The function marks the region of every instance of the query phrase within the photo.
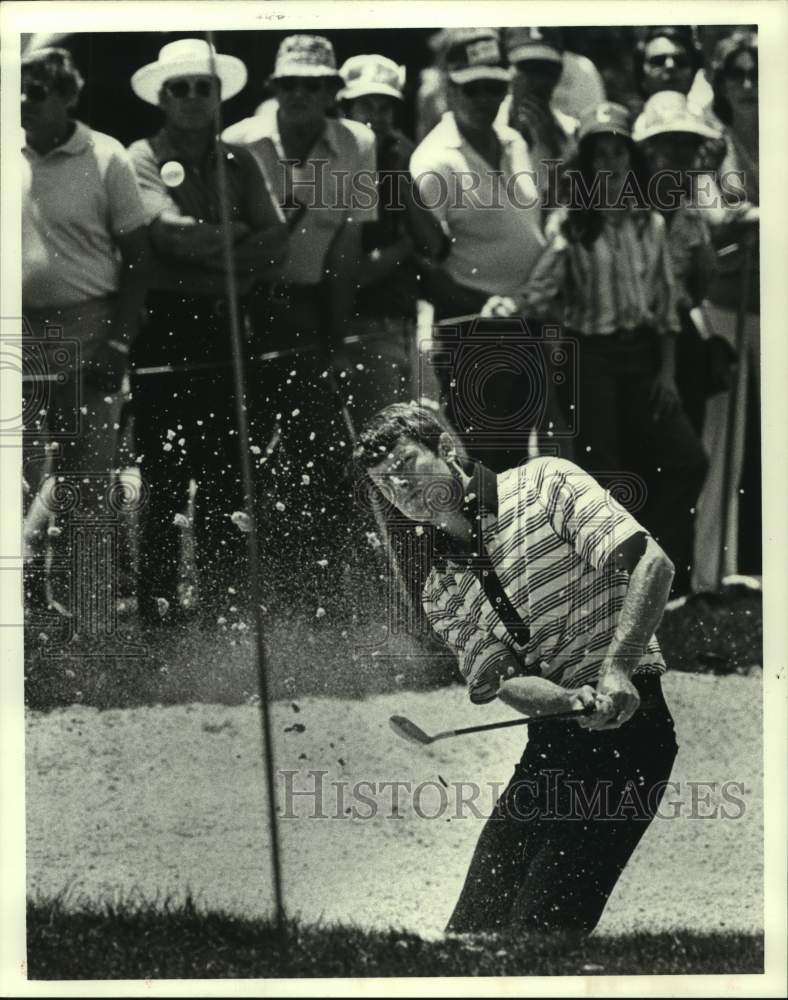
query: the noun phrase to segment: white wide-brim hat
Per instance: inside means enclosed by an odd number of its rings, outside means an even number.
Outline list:
[[[243,62],[235,56],[219,54],[205,41],[197,38],[189,38],[170,43],[161,49],[157,61],[142,67],[133,74],[131,84],[134,93],[143,100],[153,105],[158,105],[161,87],[169,79],[189,75],[217,75],[221,82],[221,100],[226,100],[238,94],[247,82],[247,71]]]

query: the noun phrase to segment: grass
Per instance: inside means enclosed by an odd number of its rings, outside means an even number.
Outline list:
[[[95,656],[85,656],[76,644],[67,657],[50,655],[57,638],[53,630],[34,626],[26,630],[25,667],[26,704],[32,709],[44,711],[77,703],[102,708],[197,702],[234,705],[256,700],[257,682],[253,643],[248,629],[239,628],[240,616],[228,612],[227,621],[208,630],[191,625],[177,632],[141,633],[133,614],[120,620],[119,636],[140,648],[139,656],[124,658],[111,656],[101,647]],[[381,607],[386,607],[382,583],[351,577],[344,587],[310,595],[308,604],[286,601],[269,607],[265,620],[270,690],[276,700],[308,695],[355,698],[402,689],[424,691],[460,681],[451,654],[427,642],[397,636],[374,648],[383,638]],[[721,598],[703,597],[666,614],[658,633],[670,670],[747,674],[762,665],[762,594],[742,588],[727,588]],[[317,618],[315,607],[326,605],[326,615]]]
[[[394,930],[376,932],[345,925],[317,926],[288,922],[288,952],[286,961],[274,926],[264,921],[243,919],[224,913],[203,911],[190,899],[183,904],[109,903],[72,910],[60,899],[27,902],[28,976],[32,979],[113,979],[448,976],[747,974],[763,972],[763,937],[748,934],[640,933],[616,937],[594,936],[579,943],[565,936],[494,935],[426,941],[415,935]]]

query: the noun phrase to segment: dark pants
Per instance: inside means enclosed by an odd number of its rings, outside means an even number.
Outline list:
[[[333,579],[319,563],[327,559],[334,575],[340,558],[351,560],[358,536],[349,468],[352,452],[352,436],[342,411],[342,402],[347,399],[346,381],[333,372],[325,341],[325,300],[323,290],[306,286],[278,286],[268,300],[259,301],[253,315],[254,374],[249,383],[252,445],[255,449],[257,512],[265,577],[292,604],[303,598],[311,606],[327,604],[327,582]]]
[[[616,494],[616,475],[623,473],[621,499],[661,545],[675,565],[674,594],[689,591],[694,532],[694,510],[708,471],[708,457],[684,410],[680,407],[655,420],[650,396],[657,371],[657,347],[654,336],[641,330],[629,336],[578,336],[579,376],[577,462]],[[643,482],[633,486],[630,474],[636,473]]]
[[[641,694],[641,709],[620,729],[595,733],[580,728],[574,721],[532,724],[524,754],[480,835],[460,897],[446,929],[457,933],[501,930],[590,932],[595,927],[626,864],[657,811],[678,749],[671,715],[665,703],[658,678],[636,675],[634,681]]]
[[[697,436],[702,437],[705,418],[707,391],[707,376],[706,369],[708,362],[704,342],[687,312],[683,312],[681,316],[682,324],[682,333],[677,337],[676,350],[676,381],[683,408]]]
[[[216,617],[243,602],[246,579],[246,537],[231,520],[231,514],[244,508],[233,379],[229,324],[221,300],[187,298],[164,292],[149,295],[148,322],[134,349],[133,362],[136,369],[170,363],[211,366],[184,373],[135,374],[132,379],[135,451],[149,496],[140,514],[140,537],[138,595],[141,616],[155,623],[160,618],[156,598],[166,598],[175,614],[181,555],[182,532],[174,517],[186,511],[191,479],[196,481],[193,533],[201,609],[207,617]]]
[[[447,417],[470,457],[481,462],[494,471],[502,472],[522,464],[529,457],[529,443],[532,432],[537,432],[540,453],[572,458],[571,440],[566,432],[568,404],[563,397],[570,390],[570,378],[559,368],[569,369],[569,355],[541,337],[542,323],[525,319],[527,334],[518,328],[519,316],[509,320],[499,319],[460,324],[457,328],[436,327],[432,335],[436,347],[434,367]],[[553,358],[564,358],[557,367]]]

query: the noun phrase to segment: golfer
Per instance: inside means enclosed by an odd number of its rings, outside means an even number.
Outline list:
[[[396,403],[379,412],[361,433],[355,457],[382,496],[384,509],[408,524],[430,549],[431,569],[422,593],[423,606],[434,631],[454,650],[474,704],[498,699],[530,717],[584,708],[590,713],[576,721],[532,723],[528,744],[480,837],[463,888],[447,929],[455,933],[506,929],[591,932],[626,863],[657,811],[677,750],[673,722],[662,695],[660,679],[666,668],[654,632],[663,613],[673,574],[672,563],[638,522],[586,473],[563,458],[543,457],[496,475],[479,464],[467,469],[459,462],[457,443],[430,411],[414,403]]]

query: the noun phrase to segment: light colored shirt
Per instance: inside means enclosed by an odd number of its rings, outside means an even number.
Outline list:
[[[676,292],[677,307],[688,309],[694,305],[697,294],[702,293],[704,285],[708,280],[708,273],[711,263],[711,244],[709,228],[702,212],[698,209],[682,205],[672,213],[667,228],[668,245]]]
[[[535,673],[568,688],[596,683],[603,659],[612,640],[627,591],[629,576],[609,560],[617,548],[631,536],[649,533],[588,474],[566,459],[544,457],[497,475],[477,465],[467,496],[476,491],[484,547],[507,598],[531,633],[524,644],[517,641],[489,600],[490,584],[455,556],[432,568],[423,591],[424,610],[435,632],[455,651],[473,703],[493,701],[505,674],[500,666],[501,654],[514,653],[527,673]],[[667,669],[655,636],[651,637],[635,671],[662,674]]]
[[[346,120],[326,119],[325,128],[305,162],[299,165],[288,164],[280,133],[276,105],[265,104],[261,109],[262,113],[229,126],[221,135],[224,141],[247,146],[262,168],[291,228],[289,246],[284,266],[283,281],[316,286],[326,274],[326,257],[333,241],[345,225],[375,221],[378,217],[377,203],[375,135],[368,127]]]
[[[197,222],[220,225],[222,221],[218,182],[217,146],[210,148],[200,164],[183,164],[178,151],[164,129],[151,138],[138,140],[131,144],[129,152],[139,184],[143,202],[151,218],[156,219],[164,213],[172,217],[191,217]],[[247,223],[254,230],[282,223],[282,214],[260,172],[257,162],[245,148],[220,145],[225,161],[230,221]],[[152,275],[151,286],[155,288],[178,288],[176,273],[184,268],[199,272],[207,270],[199,261],[176,261],[177,267],[160,257]],[[180,167],[179,182],[168,185],[161,174],[167,175],[166,164],[172,168]],[[239,276],[239,292],[246,293],[255,281],[255,274]],[[261,194],[266,197],[261,203]]]
[[[677,300],[664,219],[655,211],[618,212],[614,221],[607,217],[600,234],[589,247],[564,235],[567,210],[558,210],[549,218],[546,232],[551,242],[532,275],[524,296],[524,310],[527,315],[559,318],[570,330],[589,335],[605,335],[646,325],[653,327],[659,334],[679,332],[681,328],[676,309]]]
[[[531,162],[523,139],[514,129],[498,124],[494,126],[501,148],[501,164],[498,170],[480,156],[462,135],[451,112],[447,112],[416,149],[411,157],[410,168],[423,205],[439,219],[451,241],[451,249],[442,266],[451,278],[460,285],[488,295],[515,296],[524,289],[528,278],[545,245],[540,225],[540,205]]]
[[[75,130],[67,142],[42,156],[26,144],[22,150],[22,216],[23,304],[28,309],[71,306],[117,293],[122,264],[115,238],[148,224],[150,217],[143,205],[131,163],[123,146],[115,139],[77,122]]]

